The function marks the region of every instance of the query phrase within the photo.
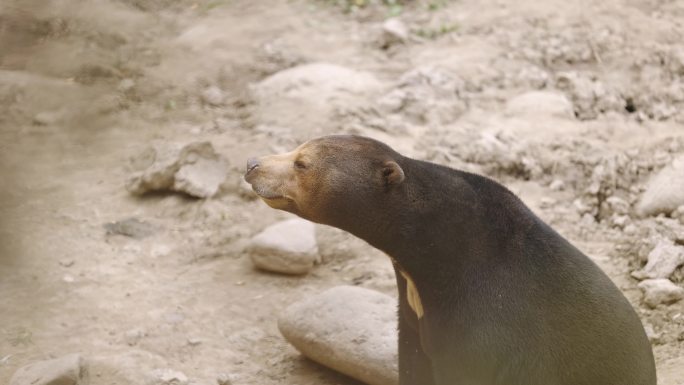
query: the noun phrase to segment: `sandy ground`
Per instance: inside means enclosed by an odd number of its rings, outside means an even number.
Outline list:
[[[38,360],[80,351],[90,362],[92,384],[144,384],[153,369],[168,368],[186,373],[191,384],[213,384],[222,373],[232,376],[234,384],[353,384],[357,383],[300,357],[277,332],[276,317],[290,302],[339,284],[354,284],[396,295],[389,260],[362,242],[334,229],[319,227],[318,236],[324,262],[306,277],[288,277],[256,271],[242,249],[253,234],[286,215],[240,193],[241,174],[247,157],[287,150],[307,138],[327,133],[350,132],[374,136],[415,157],[491,175],[520,195],[538,214],[600,264],[628,297],[652,332],[661,385],[684,384],[684,303],[648,309],[630,273],[641,267],[640,248],[651,231],[674,226],[669,222],[635,219],[630,208],[625,220],[606,200],[616,195],[633,206],[649,176],[684,151],[684,3],[664,0],[550,1],[461,0],[410,3],[402,9],[377,3],[349,11],[345,1],[309,1],[25,0],[0,2],[0,383],[6,383],[17,368]],[[220,195],[201,201],[170,192],[135,198],[124,187],[136,164],[132,160],[152,142],[184,143],[208,139],[231,163],[231,172]],[[155,232],[142,240],[106,233],[103,224],[132,217],[151,223]],[[383,48],[380,25],[393,12],[411,29],[408,41]],[[292,89],[287,68],[320,61],[347,68],[317,67]],[[559,92],[560,99],[544,94],[539,99],[511,101],[518,95],[539,90]],[[221,89],[221,100],[211,104],[205,95],[208,87]],[[671,279],[682,286],[681,270]]]

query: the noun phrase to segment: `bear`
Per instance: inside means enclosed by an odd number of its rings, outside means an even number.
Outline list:
[[[365,137],[350,135],[331,135],[307,141],[290,153],[248,159],[245,179],[261,199],[271,207],[290,212],[311,221],[340,228],[364,240],[390,257],[395,269],[399,298],[398,321],[399,385],[656,385],[656,371],[652,349],[640,320],[629,302],[603,271],[589,258],[536,216],[523,202],[504,186],[487,177],[403,156],[384,143]]]

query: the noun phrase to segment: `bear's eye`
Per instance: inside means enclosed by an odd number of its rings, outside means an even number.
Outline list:
[[[297,169],[306,169],[307,167],[307,166],[304,162],[300,160],[296,160],[294,163],[294,167]]]

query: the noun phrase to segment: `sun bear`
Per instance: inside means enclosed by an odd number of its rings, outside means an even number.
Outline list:
[[[290,212],[309,220],[346,230],[387,254],[394,264],[399,292],[399,385],[656,385],[656,377],[653,353],[639,318],[623,294],[590,259],[542,221],[509,190],[489,178],[402,156],[383,143],[360,136],[334,135],[308,141],[289,153],[248,160],[245,179],[269,206]]]

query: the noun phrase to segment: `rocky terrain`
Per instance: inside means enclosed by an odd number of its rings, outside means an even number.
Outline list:
[[[336,369],[373,385],[392,382],[392,346],[383,342],[394,330],[346,329],[333,321],[355,318],[349,314],[311,311],[331,301],[359,296],[357,311],[368,311],[373,319],[362,325],[391,325],[386,315],[396,291],[390,260],[361,241],[333,228],[281,221],[293,219],[258,202],[241,179],[247,157],[290,150],[307,138],[334,133],[354,133],[374,137],[413,157],[488,175],[510,187],[540,216],[592,258],[608,273],[636,308],[653,344],[661,385],[684,385],[684,102],[684,3],[675,0],[537,1],[263,0],[8,0],[0,3],[0,286],[0,382],[15,385],[62,376],[77,384],[359,384]],[[307,329],[325,343],[307,348]],[[295,347],[312,352],[314,360],[305,359]],[[353,352],[377,356],[371,363]]]

